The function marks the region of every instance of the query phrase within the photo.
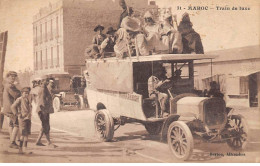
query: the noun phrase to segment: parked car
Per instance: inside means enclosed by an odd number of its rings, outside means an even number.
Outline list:
[[[83,97],[84,89],[86,86],[84,77],[79,75],[75,75],[71,77],[69,73],[65,72],[53,72],[47,74],[41,75],[41,77],[48,78],[54,80],[54,84],[53,93],[54,93],[53,100],[53,107],[55,112],[57,112],[61,110],[64,106],[75,106],[80,109],[84,109],[85,108],[85,104],[83,100]],[[34,78],[36,79],[34,80],[39,80],[39,76]]]
[[[162,55],[158,55],[134,57],[130,57],[123,60],[119,60],[115,58],[106,58],[102,60],[87,60],[86,64],[89,79],[86,87],[84,96],[88,103],[90,108],[96,110],[95,123],[96,132],[103,141],[111,141],[114,135],[114,131],[121,125],[126,123],[137,122],[143,124],[149,134],[160,134],[162,141],[167,141],[171,151],[177,159],[188,160],[192,153],[194,146],[194,138],[199,138],[209,142],[226,142],[228,146],[236,150],[241,150],[245,148],[248,138],[248,129],[246,121],[243,116],[234,114],[233,109],[226,107],[226,103],[222,98],[216,97],[199,97],[194,88],[194,68],[193,64],[194,60],[199,60],[212,59],[217,56],[209,55],[203,55],[166,54]],[[159,117],[160,109],[156,100],[149,98],[147,80],[153,73],[153,67],[159,63],[161,63],[168,68],[169,75],[171,75],[171,83],[165,87],[170,98],[167,107],[168,116],[164,117]],[[173,73],[178,70],[183,70],[180,78],[176,79]]]

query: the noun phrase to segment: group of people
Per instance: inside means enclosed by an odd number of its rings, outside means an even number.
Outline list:
[[[166,12],[161,14],[160,18],[156,18],[156,17],[152,12],[148,11],[143,15],[143,19],[138,18],[134,16],[134,12],[133,8],[127,6],[124,0],[120,0],[118,4],[122,7],[123,11],[120,17],[118,28],[117,31],[111,27],[108,28],[106,35],[102,33],[104,27],[100,25],[96,26],[93,30],[98,33],[93,39],[92,44],[86,49],[85,54],[87,58],[91,59],[104,58],[106,52],[114,52],[116,57],[121,58],[129,56],[134,56],[138,55],[143,56],[147,55],[167,53],[174,54],[203,54],[204,52],[203,47],[200,36],[197,32],[195,32],[188,13],[183,14],[182,18],[178,26],[176,18],[170,12]]]
[[[50,89],[48,88],[48,84],[51,85],[51,81],[44,77],[41,81],[41,85],[35,86],[32,92],[30,87],[26,87],[20,88],[17,79],[17,72],[11,71],[7,73],[4,83],[3,100],[3,108],[2,113],[7,117],[9,126],[8,128],[10,136],[10,143],[9,147],[12,148],[19,149],[19,153],[23,154],[26,153],[32,153],[27,151],[27,147],[28,137],[31,133],[31,127],[32,105],[32,100],[35,100],[36,104],[36,112],[37,112],[42,124],[36,143],[37,146],[45,146],[41,141],[42,136],[45,135],[49,146],[55,148],[56,146],[51,142],[50,137],[50,124],[49,119],[50,113],[53,113],[52,101],[52,97]],[[17,141],[19,142],[17,145]]]

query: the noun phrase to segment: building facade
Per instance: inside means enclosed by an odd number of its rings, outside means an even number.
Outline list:
[[[248,107],[260,107],[260,50],[260,46],[259,45],[255,46],[249,46],[245,47],[222,50],[209,52],[207,54],[219,55],[219,56],[211,61],[209,60],[194,62],[195,80],[194,84],[197,89],[202,90],[207,89],[208,91],[210,87],[209,84],[211,81],[215,81],[219,83],[221,92],[225,94],[225,99],[228,105],[238,105]]]
[[[61,0],[56,3],[40,9],[38,13],[33,18],[33,27],[34,61],[34,68],[35,74],[39,74],[57,71],[68,72],[72,75],[81,74],[84,69],[85,63],[84,51],[87,46],[91,44],[92,39],[95,34],[93,30],[95,26],[99,24],[105,27],[105,33],[108,27],[117,27],[120,15],[122,11],[121,7],[119,5],[119,0],[111,1],[113,0],[95,0],[91,1],[87,0]],[[126,4],[136,9],[148,8],[148,0],[126,0]]]

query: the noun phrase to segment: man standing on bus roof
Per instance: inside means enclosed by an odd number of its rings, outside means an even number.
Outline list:
[[[120,16],[118,27],[118,29],[120,29],[122,20],[127,16],[131,16],[133,14],[133,10],[132,7],[127,7],[125,0],[119,0],[119,5],[122,7],[123,11]]]

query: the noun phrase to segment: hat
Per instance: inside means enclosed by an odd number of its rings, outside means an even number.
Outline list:
[[[148,11],[144,14],[144,18],[152,18],[153,20],[153,16],[151,12],[149,11]]]
[[[95,32],[99,31],[97,30],[99,29],[104,30],[104,27],[100,25],[97,25],[94,29]]]
[[[21,89],[21,92],[30,92],[31,90],[31,88],[29,87],[25,87]]]
[[[131,31],[136,32],[141,31],[140,22],[138,19],[127,16],[127,17],[124,18],[121,23],[121,27],[129,31]]]
[[[112,33],[117,31],[112,28],[114,27],[109,27],[106,34],[111,34]]]
[[[6,77],[13,76],[17,76],[17,73],[14,71],[9,71],[6,75]]]

